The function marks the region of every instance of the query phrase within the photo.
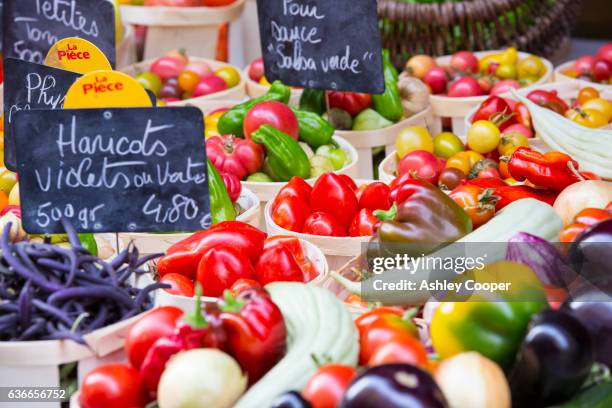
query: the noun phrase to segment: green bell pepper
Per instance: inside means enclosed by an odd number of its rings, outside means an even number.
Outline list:
[[[321,115],[326,112],[325,91],[321,90],[313,89],[304,89],[300,98],[299,105],[299,110],[311,112]]]
[[[262,125],[257,131],[251,134],[251,139],[258,144],[262,144],[266,147],[267,153],[266,161],[269,168],[270,176],[281,181],[289,181],[293,176],[297,176],[306,179],[310,177],[310,163],[308,157],[297,141],[293,139],[288,135],[269,125]]]
[[[218,126],[217,124],[218,130],[221,135],[233,135],[239,137],[244,137],[243,123],[247,113],[252,107],[261,102],[269,101],[273,100],[285,103],[288,103],[291,93],[291,89],[279,81],[274,81],[270,88],[265,94],[260,97],[249,100],[233,107],[222,115],[219,119]]]
[[[323,145],[330,144],[334,133],[334,129],[329,122],[324,119],[319,115],[315,113],[296,109],[293,109],[299,124],[299,134],[300,140],[306,143],[310,146],[315,149]]]
[[[236,210],[230,198],[224,183],[221,177],[209,159],[207,163],[210,203],[211,217],[213,225],[223,221],[232,221],[236,219]]]
[[[398,75],[397,71],[391,62],[389,50],[385,49],[383,51],[383,66],[385,90],[382,94],[376,94],[372,95],[372,99],[375,110],[385,118],[393,122],[398,122],[404,114],[404,111],[397,83],[398,79]]]

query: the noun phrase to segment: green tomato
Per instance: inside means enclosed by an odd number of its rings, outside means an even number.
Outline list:
[[[314,155],[310,160],[311,168],[311,177],[318,177],[324,173],[333,172],[334,168],[331,160],[326,157],[318,155]]]
[[[331,163],[333,167],[333,170],[340,170],[345,164],[347,160],[347,155],[345,151],[340,148],[337,148],[332,145],[324,145],[319,147],[316,151],[316,155],[324,157],[328,159]]]
[[[464,150],[464,144],[459,137],[450,132],[444,132],[437,135],[434,139],[434,153],[435,155],[444,159],[447,159],[460,152]]]
[[[152,92],[157,96],[162,88],[162,82],[159,76],[151,72],[143,72],[136,77],[136,80],[146,89]]]
[[[247,177],[246,181],[249,182],[274,182],[274,180],[266,174],[262,172],[258,172],[252,174]]]

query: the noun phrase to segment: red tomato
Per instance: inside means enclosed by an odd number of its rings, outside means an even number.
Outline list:
[[[612,43],[608,43],[604,45],[598,50],[597,57],[605,60],[612,64]]]
[[[358,114],[362,111],[371,106],[372,100],[371,95],[363,93],[357,93],[334,91],[330,91],[328,94],[329,105],[333,108],[338,108],[343,110],[354,116]]]
[[[353,378],[356,376],[356,368],[347,365],[333,364],[328,364],[320,367],[310,379],[302,392],[303,397],[312,404],[312,408],[334,408],[338,407],[343,397],[345,392]]]
[[[293,232],[302,232],[306,220],[311,213],[311,208],[301,199],[297,197],[293,197],[289,196],[275,201],[273,206],[272,217],[273,221],[280,227]]]
[[[213,74],[212,68],[204,61],[193,61],[188,63],[184,70],[193,72],[197,74],[199,78],[203,78]]]
[[[361,337],[363,335],[368,326],[377,321],[381,320],[383,316],[390,315],[403,316],[405,312],[403,309],[395,307],[378,307],[362,314],[355,320],[355,324],[358,329]]]
[[[165,290],[169,293],[175,295],[190,297],[194,297],[194,284],[190,279],[183,275],[176,273],[170,273],[165,275],[160,279],[160,283],[169,284],[170,288]]]
[[[304,224],[303,233],[307,234],[323,236],[334,236],[339,237],[348,236],[342,225],[331,215],[323,212],[315,212],[307,218]]]
[[[374,366],[386,364],[401,363],[416,365],[422,368],[427,368],[428,364],[427,351],[420,341],[411,336],[405,335],[395,337],[375,350],[368,361],[367,366]]]
[[[574,70],[580,75],[588,75],[592,74],[596,59],[593,55],[586,55],[578,58],[575,62],[574,66]]]
[[[433,94],[441,94],[446,92],[446,88],[448,83],[448,78],[447,73],[445,69],[441,67],[433,67],[428,71],[423,80],[429,87]]]
[[[184,70],[186,65],[184,61],[178,58],[172,57],[161,57],[154,62],[150,67],[150,71],[158,76],[163,80],[166,80],[170,78],[177,78]]]
[[[299,198],[305,202],[306,204],[310,205],[310,197],[312,190],[312,186],[299,177],[294,176],[290,180],[279,192],[275,198],[275,201],[279,201],[286,197],[295,197]]]
[[[80,391],[80,406],[84,408],[126,408],[143,407],[148,401],[137,370],[125,364],[108,364],[96,368],[88,373],[83,380]]]
[[[202,294],[205,296],[217,297],[222,296],[225,290],[230,288],[238,279],[251,279],[256,275],[249,259],[245,254],[234,247],[229,245],[219,245],[211,249],[203,256],[198,265],[196,281],[202,286]]]
[[[415,178],[427,181],[433,184],[437,184],[440,173],[440,168],[438,160],[435,155],[430,152],[422,150],[416,150],[404,156],[400,161],[398,165],[398,175],[410,174]]]
[[[298,141],[299,133],[299,128],[297,118],[291,109],[286,105],[277,101],[267,101],[258,103],[249,110],[244,120],[244,130],[245,138],[250,139],[250,135],[257,130],[264,124],[268,124],[290,136],[294,139]]]
[[[593,68],[593,76],[596,81],[603,82],[607,82],[611,78],[612,74],[612,62],[609,62],[603,59],[599,59],[595,61]]]
[[[380,210],[388,210],[391,206],[390,194],[391,190],[389,186],[382,182],[373,182],[366,187],[361,193],[359,200],[359,207],[371,210],[371,211]]]
[[[216,75],[210,75],[200,79],[200,82],[196,86],[192,94],[193,97],[197,97],[204,96],[219,92],[227,89],[227,83],[220,77]]]
[[[496,198],[491,195],[491,190],[483,189],[477,186],[468,184],[464,184],[456,188],[450,193],[450,197],[465,210],[472,220],[473,227],[476,228],[488,222],[495,214],[495,210]]]
[[[482,170],[477,174],[478,178],[501,178],[499,171],[496,168],[492,166],[486,168]]]
[[[506,79],[496,83],[491,90],[491,95],[500,95],[510,91],[510,89],[520,89],[521,85],[518,81],[510,79]]]
[[[478,82],[474,78],[470,77],[463,77],[455,81],[450,84],[449,88],[448,97],[463,97],[478,96],[482,94],[482,90]]]
[[[460,51],[453,54],[451,58],[450,65],[453,68],[461,72],[474,74],[478,72],[478,60],[474,53],[467,51]]]
[[[264,65],[263,58],[258,58],[251,63],[248,70],[248,75],[250,79],[259,83],[259,82],[264,75]]]
[[[366,208],[362,208],[351,223],[349,230],[349,236],[355,237],[358,236],[373,236],[382,221],[374,216],[372,210]]]
[[[493,95],[486,99],[480,106],[472,119],[472,123],[482,120],[494,121],[498,122],[504,119],[506,120],[498,126],[500,130],[502,130],[512,125],[517,123],[514,117],[513,112],[507,102],[501,97]]]
[[[324,173],[315,183],[311,196],[311,202],[313,211],[318,211],[326,213],[330,215],[342,225],[342,230],[346,231],[358,211],[358,202],[355,193],[345,181],[345,179],[334,173]]]
[[[125,341],[125,351],[128,359],[132,366],[139,369],[147,353],[152,345],[160,338],[171,335],[174,331],[176,325],[176,321],[183,315],[183,311],[178,308],[170,306],[164,306],[153,310],[140,319],[130,328]]]
[[[225,136],[214,136],[206,140],[206,148],[207,156],[211,161],[215,167],[221,174],[226,173],[232,174],[243,180],[250,174],[257,172],[262,166],[264,159],[264,151],[261,146],[251,141],[235,137],[231,135]]]

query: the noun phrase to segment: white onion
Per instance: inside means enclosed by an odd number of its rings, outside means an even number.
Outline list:
[[[604,208],[612,199],[612,182],[597,180],[587,180],[581,182],[575,183],[569,186],[562,191],[557,198],[554,204],[554,209],[563,220],[564,226],[572,223],[575,216],[582,210],[586,208]]]

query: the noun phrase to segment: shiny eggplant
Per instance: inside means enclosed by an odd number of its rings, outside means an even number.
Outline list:
[[[301,396],[301,394],[295,391],[289,391],[280,395],[272,401],[270,408],[312,408],[311,404]]]
[[[570,294],[571,297],[563,304],[562,309],[568,311],[584,324],[589,331],[594,342],[595,356],[595,360],[612,368],[612,278],[599,282],[592,283],[586,282],[581,286]]]
[[[414,366],[407,364],[389,364],[372,367],[365,371],[353,380],[341,401],[340,408],[444,408],[448,407],[446,400],[432,377],[424,371]]]
[[[547,310],[537,315],[533,318],[514,367],[509,376],[513,405],[520,408],[541,407],[561,403],[570,399],[577,393],[589,374],[594,362],[592,340],[587,328],[577,319],[567,312],[558,310]]]
[[[612,252],[612,219],[599,222],[584,231],[574,240],[569,249],[568,260],[574,270],[584,278],[592,282],[604,279],[612,279],[612,262],[610,262],[610,255]]]

